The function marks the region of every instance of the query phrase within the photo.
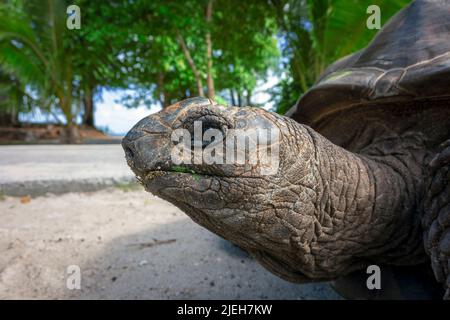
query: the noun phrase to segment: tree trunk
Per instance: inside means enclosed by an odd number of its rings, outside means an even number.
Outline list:
[[[18,123],[18,106],[16,106],[12,105],[7,96],[3,95],[1,96],[0,97],[0,105],[5,105],[2,107],[0,107],[0,126],[13,126]]]
[[[0,111],[0,126],[3,126],[8,127],[16,125],[18,122],[18,113],[13,109],[11,110]]]
[[[212,16],[213,4],[214,0],[209,0],[207,5],[206,14],[206,20],[208,27],[206,34],[206,46],[207,68],[207,80],[208,98],[214,99],[215,95],[214,81],[212,73],[213,72],[212,67],[213,63],[212,58],[212,49],[211,32],[210,32]]]
[[[157,86],[159,101],[161,105],[162,108],[168,107],[170,102],[168,94],[164,87],[164,80],[165,76],[163,72],[159,72],[157,80]]]
[[[252,91],[248,89],[246,89],[246,102],[247,106],[251,106],[252,105],[251,101]]]
[[[197,86],[198,95],[200,96],[204,96],[203,86],[201,77],[199,72],[193,59],[192,58],[188,48],[183,38],[178,30],[177,31],[177,40],[180,46],[187,61],[190,66],[196,80]]]
[[[236,106],[236,103],[234,95],[234,91],[231,89],[229,89],[230,96],[231,98],[231,102],[232,106]]]
[[[69,123],[63,127],[61,132],[60,133],[59,139],[60,143],[67,144],[77,144],[82,142],[81,136],[77,125],[73,123]]]
[[[76,144],[81,142],[81,137],[79,133],[78,127],[74,121],[74,116],[72,113],[72,97],[69,95],[65,96],[60,96],[58,97],[60,101],[60,106],[64,113],[66,121],[64,128],[61,133],[60,138],[61,143]],[[69,93],[72,90],[68,90]]]
[[[92,88],[88,87],[85,90],[83,98],[84,112],[83,123],[88,126],[93,127],[95,127],[94,120],[94,100],[93,98],[94,94]]]
[[[237,94],[238,100],[238,106],[241,107],[242,107],[242,97],[240,92],[238,90]]]

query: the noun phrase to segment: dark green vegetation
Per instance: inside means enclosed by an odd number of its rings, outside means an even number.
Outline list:
[[[123,102],[130,107],[143,103],[165,106],[189,96],[205,96],[237,106],[256,105],[252,100],[258,81],[263,83],[271,72],[281,80],[269,91],[277,111],[283,113],[315,82],[326,66],[336,59],[365,46],[378,31],[366,29],[367,7],[372,4],[380,5],[382,24],[409,1],[403,0],[379,1],[335,0],[189,0],[185,1],[157,0],[66,1],[62,0],[4,0],[0,5],[0,125],[17,125],[19,112],[41,110],[67,125],[69,142],[79,124],[94,126],[95,100],[99,98],[103,89],[131,89]],[[81,30],[70,30],[66,27],[67,5],[77,4],[81,10]]]

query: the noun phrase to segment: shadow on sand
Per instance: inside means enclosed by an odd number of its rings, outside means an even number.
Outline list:
[[[91,259],[82,267],[82,290],[69,293],[66,298],[88,299],[93,298],[122,299],[336,299],[340,298],[327,283],[306,284],[302,285],[290,283],[276,277],[264,269],[245,252],[227,241],[194,224],[183,220],[162,225],[138,233],[116,238],[106,244],[100,254]]]

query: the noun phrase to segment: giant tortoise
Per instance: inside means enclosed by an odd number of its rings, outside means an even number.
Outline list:
[[[360,298],[393,298],[450,297],[450,12],[450,1],[414,1],[391,19],[367,47],[332,64],[309,91],[304,94],[285,116],[252,107],[239,108],[220,105],[209,99],[198,97],[179,102],[143,119],[134,126],[123,140],[127,162],[147,190],[177,206],[199,224],[247,251],[272,273],[292,282],[333,281],[337,290],[347,297]],[[247,132],[262,128],[279,132],[275,143],[269,139],[270,150],[277,150],[278,162],[274,172],[261,171],[261,162],[249,162],[251,151],[245,151],[245,162],[230,163],[187,161],[181,165],[174,162],[172,151],[181,142],[173,139],[175,129],[184,129],[190,133],[193,146],[187,154],[210,145],[194,134],[195,121],[202,124],[202,134],[211,129],[221,134],[208,139],[211,144],[223,141],[230,132]],[[381,290],[366,288],[366,268],[372,265],[379,266],[384,281]]]

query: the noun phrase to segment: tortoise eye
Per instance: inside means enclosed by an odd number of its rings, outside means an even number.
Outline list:
[[[206,148],[209,144],[214,143],[218,143],[217,137],[221,134],[221,140],[223,140],[225,136],[226,132],[226,126],[223,125],[223,123],[215,121],[214,119],[204,119],[203,121],[199,119],[194,122],[192,126],[188,129],[191,135],[191,145],[192,147],[201,145],[202,149]],[[205,137],[205,132],[207,134]]]

